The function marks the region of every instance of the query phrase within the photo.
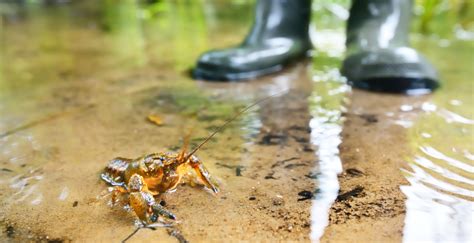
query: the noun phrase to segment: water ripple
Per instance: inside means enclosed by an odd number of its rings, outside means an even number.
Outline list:
[[[450,166],[453,166],[459,169],[461,169],[469,173],[474,173],[474,166],[472,166],[468,164],[447,156],[442,153],[434,148],[429,146],[421,146],[420,149],[422,152],[431,157],[437,159],[447,162]]]
[[[415,135],[410,137],[416,152],[412,159],[407,160],[410,170],[402,170],[411,185],[401,187],[402,192],[407,196],[404,235],[404,242],[474,242],[473,226],[474,204],[474,166],[472,162],[472,155],[469,151],[472,146],[472,125],[474,120],[470,119],[429,102],[424,102],[420,109],[424,112],[408,131]],[[448,104],[458,106],[458,110],[463,110],[462,102],[452,102]]]
[[[408,179],[410,186],[402,186],[401,189],[407,197],[406,206],[407,213],[405,217],[404,238],[404,242],[474,242],[474,237],[472,232],[474,208],[472,202],[440,192],[421,183],[415,177],[409,176]]]

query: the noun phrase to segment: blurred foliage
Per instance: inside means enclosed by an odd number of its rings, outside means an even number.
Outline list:
[[[185,21],[191,21],[197,25],[202,27],[204,22],[208,25],[215,25],[217,19],[221,20],[226,18],[233,19],[242,19],[251,17],[253,10],[248,7],[254,4],[257,0],[183,0],[179,1],[165,0],[102,0],[98,1],[92,0],[87,1],[71,0],[19,0],[6,2],[21,4],[35,4],[42,3],[48,5],[55,3],[72,3],[74,4],[88,2],[85,4],[99,6],[105,15],[104,19],[106,23],[105,27],[122,25],[127,26],[133,23],[136,20],[123,18],[124,12],[135,13],[127,16],[140,19],[151,19],[172,13],[178,10],[190,15],[188,18],[186,15],[177,14],[181,17],[186,17]],[[437,34],[443,36],[452,33],[458,28],[469,31],[474,31],[474,0],[413,0],[415,4],[414,11],[415,18],[413,25],[414,31],[426,34]],[[330,16],[333,15],[343,20],[347,18],[351,0],[313,0],[313,22],[325,27],[339,27]],[[12,10],[4,3],[0,3],[0,14],[5,15],[6,13],[11,14]]]
[[[470,0],[416,0],[415,9],[415,15],[418,17],[416,21],[416,29],[424,34],[433,33],[444,35],[453,30],[452,28],[445,28],[448,26],[460,28],[467,30],[474,30],[474,12],[473,5],[474,1]]]
[[[434,34],[445,37],[448,37],[460,28],[467,31],[474,32],[474,0],[414,0],[414,8],[413,31],[425,34]],[[324,28],[339,28],[344,27],[343,21],[348,17],[351,0],[313,0],[313,22]]]

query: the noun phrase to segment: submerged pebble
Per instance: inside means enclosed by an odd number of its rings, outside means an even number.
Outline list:
[[[314,193],[310,191],[304,190],[302,191],[301,191],[297,194],[301,197],[297,199],[299,200],[297,201],[302,201],[306,200],[311,199],[314,197]]]

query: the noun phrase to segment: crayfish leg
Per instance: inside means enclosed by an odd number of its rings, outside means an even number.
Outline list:
[[[133,192],[129,194],[129,204],[138,218],[143,222],[147,222],[148,220],[148,213],[149,205],[148,200],[146,200],[147,197],[140,192]]]
[[[114,187],[111,193],[111,200],[112,206],[115,205],[118,200],[117,199],[118,196],[121,195],[129,193],[127,192],[129,191],[120,186],[114,186]]]
[[[114,179],[109,173],[105,172],[101,174],[101,179],[105,181],[105,182],[111,186],[125,187],[125,183],[123,182],[119,182]]]
[[[160,216],[160,215],[172,220],[175,220],[176,218],[174,214],[167,210],[162,206],[158,203],[154,203],[151,207],[153,212],[151,219],[152,222],[156,222],[158,220],[158,216]]]

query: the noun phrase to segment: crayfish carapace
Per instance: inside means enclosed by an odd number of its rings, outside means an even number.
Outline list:
[[[200,144],[189,153],[186,152],[188,138],[186,139],[181,153],[155,153],[143,156],[136,159],[118,158],[112,159],[101,175],[102,179],[114,188],[112,192],[112,202],[114,203],[117,196],[121,194],[128,198],[128,204],[135,213],[144,226],[157,222],[160,216],[173,220],[175,216],[164,208],[155,198],[164,193],[173,191],[181,182],[184,175],[187,175],[189,170],[195,171],[195,176],[203,185],[214,193],[218,193],[218,187],[212,182],[208,171],[200,160],[194,154],[215,135],[223,129],[226,125],[234,120],[243,113],[259,103],[276,95],[276,94],[262,99],[248,106],[236,114],[217,129]]]

